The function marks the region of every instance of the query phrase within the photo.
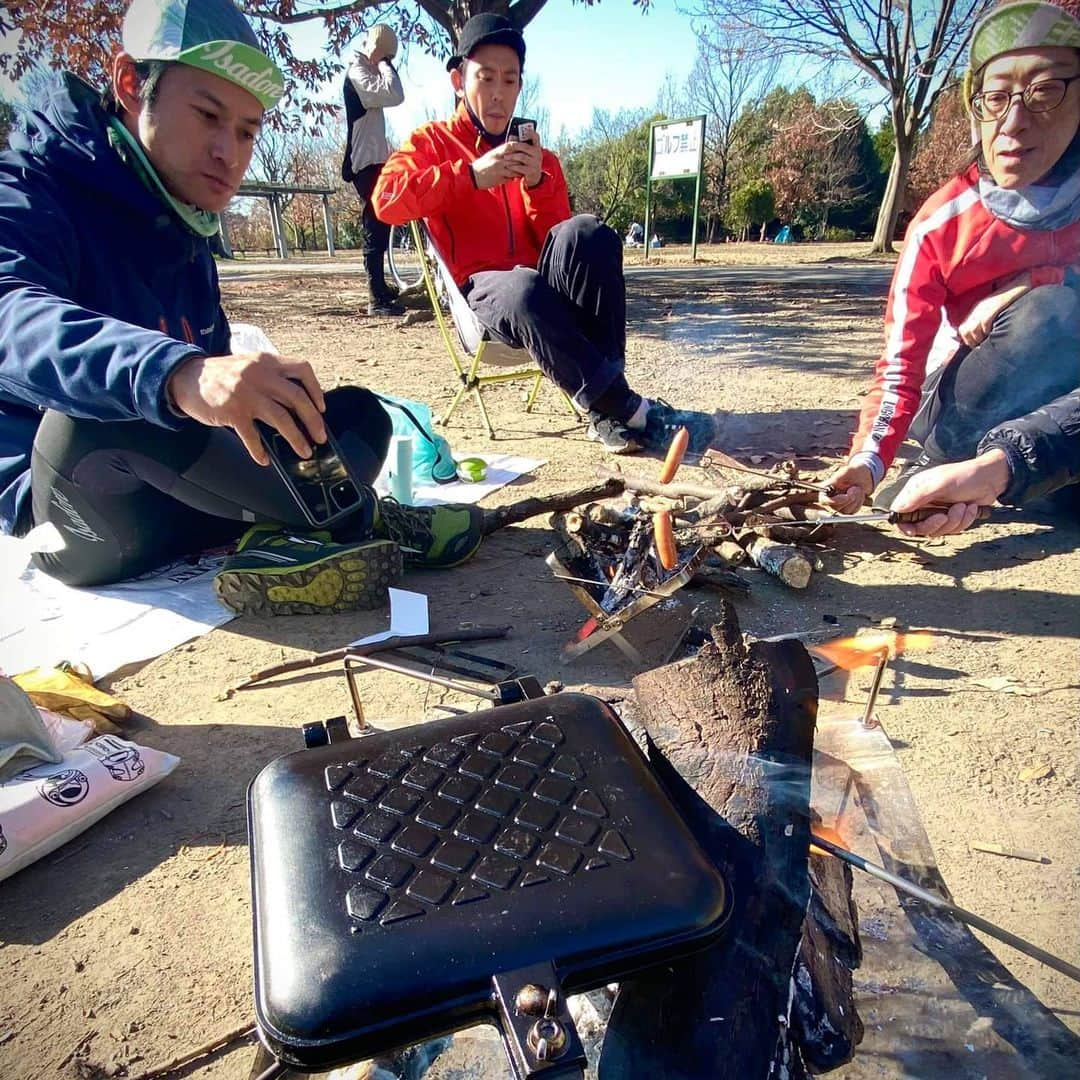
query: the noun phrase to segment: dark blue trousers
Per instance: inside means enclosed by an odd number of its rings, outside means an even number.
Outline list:
[[[547,237],[536,269],[521,266],[506,270],[474,273],[461,290],[482,324],[501,341],[527,350],[547,377],[566,392],[583,411],[589,409],[616,381],[623,383],[626,307],[622,262],[622,244],[617,234],[593,215],[577,215],[555,226]]]

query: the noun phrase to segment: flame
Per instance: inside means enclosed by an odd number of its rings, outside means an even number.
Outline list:
[[[840,847],[847,848],[847,845],[839,832],[821,822],[817,822],[812,826],[811,833],[812,836],[818,836]],[[810,847],[811,853],[822,855],[831,855],[831,853],[822,848],[818,847],[811,842]]]
[[[877,664],[882,654],[887,651],[890,657],[894,658],[912,651],[926,651],[932,647],[933,635],[925,631],[908,632],[883,630],[808,646],[810,651],[846,671]]]

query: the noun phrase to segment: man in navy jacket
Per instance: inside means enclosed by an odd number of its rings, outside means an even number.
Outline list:
[[[55,524],[67,544],[62,552],[35,556],[40,567],[71,584],[98,584],[134,575],[174,558],[234,538],[255,521],[302,528],[306,521],[297,502],[269,465],[256,422],[276,428],[303,459],[332,427],[355,473],[368,482],[378,473],[391,427],[374,394],[354,387],[324,395],[308,363],[267,353],[233,353],[208,240],[217,230],[217,216],[240,187],[264,115],[283,92],[282,77],[231,0],[133,0],[124,23],[123,48],[113,63],[110,92],[103,97],[73,75],[63,75],[11,139],[12,150],[0,156],[0,529],[19,536],[43,521]],[[456,520],[379,504],[366,487],[346,544],[325,544],[316,552],[311,539],[260,528],[244,536],[219,594],[238,610],[336,610],[380,602],[398,556],[396,541],[419,561],[447,565],[470,555],[480,541],[473,514],[460,511]],[[304,562],[338,574],[338,587],[317,589],[321,604],[304,591],[310,574],[293,575],[276,605],[268,598],[271,569],[280,587],[283,568],[302,571]]]

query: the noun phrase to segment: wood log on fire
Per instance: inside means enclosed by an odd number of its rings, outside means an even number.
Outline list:
[[[697,656],[638,676],[634,681],[638,714],[649,736],[649,757],[706,851],[723,870],[732,890],[733,908],[726,938],[708,949],[621,984],[599,1062],[600,1080],[624,1080],[644,1076],[679,1080],[757,1080],[782,1075],[794,1080],[807,1076],[805,1062],[835,1058],[837,1043],[831,1032],[828,1046],[817,1047],[812,1012],[794,1023],[792,979],[800,951],[811,888],[808,870],[810,764],[818,687],[810,656],[796,640],[744,643],[732,605],[722,601],[723,619]],[[844,987],[808,995],[805,1006],[842,1001]],[[831,933],[822,932],[813,940],[831,964],[836,951]],[[822,906],[831,912],[844,908],[830,894]],[[820,964],[809,977],[819,978]]]
[[[813,563],[799,548],[776,542],[758,534],[750,534],[742,543],[754,564],[793,588],[802,589],[807,587],[813,572]]]
[[[794,1022],[796,1034],[804,1060],[813,1073],[825,1072],[850,1061],[863,1035],[863,1025],[854,1005],[852,973],[861,963],[862,953],[858,930],[858,918],[852,895],[852,871],[848,865],[826,855],[811,853],[809,863],[811,902],[803,927],[803,935],[795,972]]]
[[[733,595],[744,596],[749,593],[751,587],[744,577],[735,571],[704,565],[696,569],[689,584],[708,586]]]

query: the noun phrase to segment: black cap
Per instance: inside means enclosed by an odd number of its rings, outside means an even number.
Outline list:
[[[481,45],[490,44],[504,45],[510,47],[517,53],[522,69],[525,61],[525,41],[519,29],[505,16],[489,12],[472,16],[463,27],[458,41],[457,50],[447,61],[447,71],[453,71]]]

